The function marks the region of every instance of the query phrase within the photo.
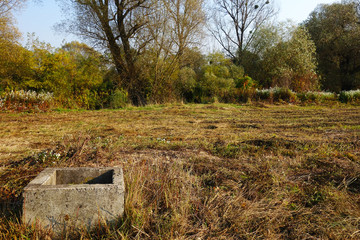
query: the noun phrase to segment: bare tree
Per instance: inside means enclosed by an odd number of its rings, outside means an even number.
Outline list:
[[[212,34],[229,56],[240,61],[244,52],[248,49],[253,38],[258,29],[267,21],[274,17],[276,13],[273,3],[268,0],[215,0],[215,9],[212,26],[210,27]]]
[[[187,48],[198,44],[203,32],[203,28],[205,23],[205,13],[203,8],[204,0],[163,0],[163,3],[167,11],[171,21],[171,27],[172,33],[171,37],[175,45],[175,53],[179,59],[180,67],[181,68],[184,51]]]
[[[151,41],[148,45],[146,55],[143,59],[147,60],[145,64],[149,72],[151,88],[150,101],[156,103],[162,103],[170,100],[172,96],[171,81],[172,76],[176,68],[176,57],[172,51],[175,44],[171,36],[173,32],[171,28],[171,21],[169,13],[164,5],[163,1],[155,1],[153,5],[154,10],[153,13],[149,18],[149,23],[146,29],[150,37]]]
[[[20,9],[24,4],[25,4],[26,0],[0,0],[0,41],[1,41],[0,45],[0,49],[5,47],[1,45],[4,44],[4,41],[8,41],[12,43],[14,43],[19,39],[21,35],[14,23],[13,12]]]
[[[13,11],[17,10],[22,6],[23,6],[26,1],[27,0],[0,0],[0,24],[2,28],[11,23],[12,25],[13,23]],[[4,34],[0,32],[1,36],[2,35]]]
[[[21,6],[27,1],[23,0],[0,0],[0,17],[9,16],[13,10],[17,9]]]

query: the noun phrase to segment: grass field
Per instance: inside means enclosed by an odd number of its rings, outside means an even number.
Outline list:
[[[348,105],[316,106],[268,105],[214,105],[175,105],[153,106],[112,111],[59,111],[39,114],[13,113],[0,113],[0,239],[50,239],[51,234],[35,227],[26,227],[20,223],[21,191],[45,167],[84,166],[123,166],[127,191],[124,217],[114,226],[101,226],[90,232],[75,230],[61,237],[65,239],[360,239],[360,107]]]

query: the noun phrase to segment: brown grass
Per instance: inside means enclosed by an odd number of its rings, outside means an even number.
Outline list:
[[[75,230],[62,237],[66,239],[314,239],[360,239],[360,108],[343,105],[325,106],[240,106],[216,104],[212,105],[180,105],[154,106],[113,111],[58,112],[37,114],[10,114],[0,113],[0,185],[1,208],[0,229],[0,239],[43,239],[51,237],[51,233],[32,227],[26,227],[20,223],[21,193],[25,185],[45,167],[74,166],[123,166],[127,191],[125,216],[114,226],[103,226],[90,232]]]

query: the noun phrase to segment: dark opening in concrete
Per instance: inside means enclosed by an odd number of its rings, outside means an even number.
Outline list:
[[[125,190],[122,169],[117,167],[111,168],[83,168],[48,168],[43,171],[25,187],[23,194],[24,201],[23,206],[23,219],[24,223],[39,226],[46,228],[51,228],[55,233],[59,233],[63,232],[67,229],[78,227],[82,228],[86,226],[89,229],[94,226],[98,226],[100,221],[108,224],[115,223],[119,216],[123,215],[124,209],[124,200]]]
[[[113,184],[113,180],[114,170],[109,170],[77,169],[74,170],[70,169],[65,169],[63,170],[56,170],[51,178],[47,181],[46,185],[60,185],[83,184]]]

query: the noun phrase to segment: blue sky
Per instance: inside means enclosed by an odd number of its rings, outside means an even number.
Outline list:
[[[16,13],[17,22],[18,27],[23,34],[23,43],[26,43],[26,37],[27,33],[34,33],[42,41],[49,43],[55,47],[60,47],[63,42],[68,42],[77,39],[75,36],[57,33],[54,29],[54,25],[59,22],[64,18],[56,0],[46,0],[38,1],[30,0],[27,4],[25,8]],[[315,8],[318,4],[338,2],[334,0],[275,0],[278,8],[280,9],[278,20],[283,21],[287,19],[291,19],[297,23],[304,21]]]

